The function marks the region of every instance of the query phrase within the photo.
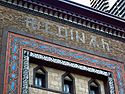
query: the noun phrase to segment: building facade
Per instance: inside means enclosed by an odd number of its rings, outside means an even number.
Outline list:
[[[38,1],[30,0],[2,0],[0,3],[0,52],[1,56],[0,61],[0,94],[124,94],[125,92],[125,47],[124,49],[125,43],[125,21],[111,16],[107,14],[100,12],[88,7],[84,6],[65,0],[42,0]]]
[[[101,11],[108,12],[109,8],[109,0],[90,0],[90,3],[91,7]]]
[[[117,0],[116,2],[109,11],[109,13],[110,13],[119,17],[125,19],[125,1],[123,0]]]

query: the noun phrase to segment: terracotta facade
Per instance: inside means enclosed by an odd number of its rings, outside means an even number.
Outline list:
[[[121,38],[115,37],[108,34],[102,33],[104,32],[98,33],[102,30],[98,28],[94,28],[91,26],[81,26],[71,23],[65,21],[61,19],[42,14],[40,15],[36,15],[31,12],[21,10],[21,9],[11,7],[7,5],[1,4],[2,0],[0,3],[0,47],[1,59],[0,69],[2,70],[0,73],[0,94],[37,94],[35,93],[42,94],[62,94],[62,85],[61,80],[62,82],[61,76],[66,72],[70,72],[75,79],[75,94],[88,94],[89,90],[88,85],[88,81],[93,78],[97,80],[101,86],[101,94],[125,94],[125,62],[124,64],[125,58],[125,40]],[[48,72],[48,89],[40,89],[33,86],[33,68],[37,65],[43,65]],[[45,63],[34,64],[28,61],[32,58],[47,62]]]

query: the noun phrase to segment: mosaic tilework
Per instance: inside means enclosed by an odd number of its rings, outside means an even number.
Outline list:
[[[110,94],[115,94],[115,89],[114,84],[113,77],[111,72],[109,72],[102,70],[94,68],[93,68],[86,66],[82,65],[67,61],[62,60],[48,56],[47,56],[40,54],[28,51],[24,51],[26,50],[23,51],[31,54],[28,56],[39,59],[46,61],[48,61],[48,65],[49,63],[53,63],[65,66],[65,67],[69,67],[81,70],[87,72],[93,73],[105,76],[109,79],[108,80],[109,90]],[[23,65],[26,66],[28,65]],[[25,55],[24,56],[25,58]],[[28,80],[27,81],[28,83]]]
[[[122,66],[122,64],[115,62],[91,55],[88,54],[83,52],[80,52],[66,48],[61,47],[47,43],[37,40],[21,36],[22,35],[12,34],[14,33],[9,33],[8,36],[8,41],[7,50],[6,55],[7,53],[6,68],[6,75],[4,81],[5,79],[4,86],[4,93],[2,94],[21,94],[21,89],[22,71],[22,50],[25,49],[39,52],[45,54],[57,57],[63,59],[75,62],[86,65],[91,66],[95,66],[95,67],[109,71],[110,71],[116,75],[116,78],[114,75],[115,82],[118,87],[118,91],[116,88],[116,94],[123,94],[125,93],[124,86],[124,79],[123,81],[124,73],[123,75],[124,70]]]
[[[22,80],[23,80],[22,83],[22,94],[29,94],[29,88],[28,90],[29,84],[29,55],[28,57],[29,53],[25,51],[23,51],[23,67]]]

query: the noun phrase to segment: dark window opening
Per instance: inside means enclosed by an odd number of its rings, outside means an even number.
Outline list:
[[[44,74],[36,73],[35,80],[35,86],[40,87],[44,87],[45,89],[45,75]]]
[[[66,74],[66,76],[64,73],[63,80],[63,90],[64,94],[74,94],[74,87],[73,89],[74,85],[74,81],[73,78],[70,74]]]
[[[34,71],[34,81],[33,81],[35,86],[38,87],[46,88],[47,86],[47,76],[46,78],[47,74],[47,73],[43,67],[39,67],[39,66],[35,68]]]
[[[99,94],[99,92],[98,89],[99,91],[98,87],[92,86],[90,86],[90,94]]]
[[[72,93],[72,85],[73,87],[72,81],[64,80],[64,92],[70,94]]]
[[[98,82],[97,81],[92,79],[93,80],[90,80],[88,84],[89,86],[89,94],[101,94],[100,90],[100,86]]]

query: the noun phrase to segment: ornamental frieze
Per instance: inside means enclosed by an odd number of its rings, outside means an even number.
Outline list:
[[[98,47],[96,48],[101,49],[109,52],[110,50],[109,45],[109,41],[106,42],[105,39],[102,38],[98,40],[98,37],[95,35],[90,34],[88,38],[87,33],[86,35],[85,31],[79,30],[71,27],[67,27],[63,25],[63,26],[59,24],[52,23],[50,22],[40,21],[37,19],[29,17],[27,17],[25,23],[26,21],[26,27],[29,29],[36,31],[38,31],[38,30],[48,35],[51,35],[53,37],[57,37],[57,40],[63,41],[63,40],[65,41],[70,44],[72,42],[70,41],[77,43],[75,44],[83,46],[88,44],[90,46],[94,48]],[[62,40],[60,40],[61,38]]]
[[[74,27],[70,25],[61,21],[58,22],[47,19],[42,17],[34,16],[30,14],[23,13],[23,12],[7,8],[6,8],[2,6],[0,8],[0,28],[13,27],[19,29],[19,30],[40,38],[43,38],[44,41],[47,41],[64,46],[90,53],[94,54],[108,58],[117,60],[123,62],[125,61],[125,47],[124,49],[125,44],[123,42],[103,36],[103,35],[96,34],[93,32],[97,32],[96,30],[85,27],[81,27],[81,29]],[[11,10],[11,14],[10,12]]]
[[[84,71],[101,75],[108,77],[108,83],[110,91],[110,94],[124,94],[124,69],[123,64],[110,60],[96,56],[82,52],[63,47],[49,43],[40,41],[41,40],[32,39],[28,37],[23,36],[19,34],[16,34],[8,32],[7,42],[8,41],[7,47],[8,51],[6,53],[6,63],[5,61],[6,70],[5,68],[6,73],[4,77],[4,93],[2,94],[12,94],[10,93],[17,94],[21,94],[21,90],[22,89],[22,91],[24,94],[28,94],[28,83],[29,75],[28,77],[29,63],[29,58],[31,57],[42,60],[47,61],[50,63],[57,64],[64,66],[70,67],[76,69],[78,69]],[[67,56],[65,56],[65,52],[67,52]],[[23,81],[21,85],[21,80]],[[54,49],[55,51],[52,50]],[[10,80],[11,78],[11,82]],[[21,87],[22,87],[21,89],[20,88]]]

